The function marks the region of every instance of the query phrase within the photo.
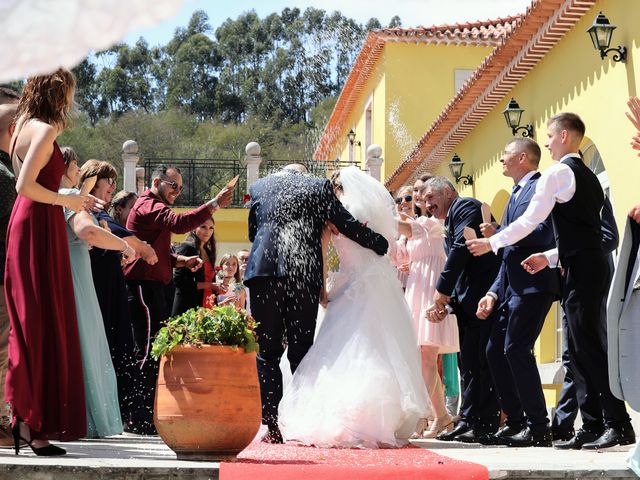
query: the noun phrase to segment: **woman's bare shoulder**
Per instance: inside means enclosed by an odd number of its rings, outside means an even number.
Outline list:
[[[58,129],[54,126],[50,124],[40,120],[36,119],[28,120],[24,125],[23,130],[24,134],[29,136],[34,139],[53,140],[57,137],[58,133]]]

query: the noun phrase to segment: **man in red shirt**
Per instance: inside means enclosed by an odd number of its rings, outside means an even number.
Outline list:
[[[169,315],[171,308],[165,294],[165,288],[172,278],[172,268],[185,266],[195,270],[201,267],[203,261],[197,256],[187,257],[173,253],[171,249],[171,233],[181,234],[189,232],[211,217],[216,210],[227,206],[231,203],[233,188],[225,187],[215,198],[195,209],[181,214],[174,213],[171,208],[183,188],[183,180],[179,168],[161,165],[152,172],[152,186],[139,197],[130,212],[126,226],[140,239],[150,244],[157,254],[158,262],[152,266],[138,259],[126,267],[124,271],[129,291],[129,306],[131,311],[135,343],[140,363],[140,375],[137,404],[133,410],[131,424],[125,427],[125,431],[141,434],[156,434],[153,422],[153,408],[158,370],[158,363],[149,356],[152,341],[162,323]]]

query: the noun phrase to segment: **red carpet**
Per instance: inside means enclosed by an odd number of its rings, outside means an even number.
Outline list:
[[[232,463],[226,462],[220,464],[219,480],[316,480],[337,479],[360,480],[425,480],[488,480],[488,469],[482,465],[455,460],[424,449],[411,447],[396,449],[362,450],[358,449],[331,449],[300,446],[291,444],[275,445],[254,442],[239,455],[237,461]]]

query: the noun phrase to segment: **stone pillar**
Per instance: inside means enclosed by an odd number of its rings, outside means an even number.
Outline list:
[[[256,142],[249,142],[245,148],[245,162],[247,170],[247,184],[246,186],[248,194],[249,187],[259,179],[259,167],[262,161],[260,145]]]
[[[374,178],[379,181],[381,181],[381,167],[383,163],[382,153],[382,149],[379,145],[375,144],[371,144],[367,149],[367,157],[365,167],[369,170],[369,174]]]
[[[133,140],[126,140],[123,145],[123,152],[122,157],[124,168],[124,190],[137,192],[137,179],[136,168],[140,158],[138,154],[138,144]]]
[[[135,189],[130,191],[135,191],[139,196],[143,193],[146,188],[145,179],[145,167],[136,167],[135,171],[136,179]]]

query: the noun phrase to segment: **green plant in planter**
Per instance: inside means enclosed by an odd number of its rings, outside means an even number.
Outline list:
[[[259,346],[255,338],[256,321],[244,310],[231,305],[213,307],[212,309],[202,307],[191,309],[180,315],[168,319],[165,326],[161,328],[155,337],[152,347],[152,357],[157,360],[163,355],[171,351],[175,346],[182,345],[200,346],[205,345],[220,345],[244,348],[246,352],[259,352]]]

